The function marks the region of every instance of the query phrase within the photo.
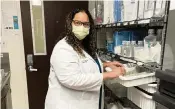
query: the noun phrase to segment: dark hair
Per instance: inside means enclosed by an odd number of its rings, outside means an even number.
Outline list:
[[[85,50],[91,57],[92,55],[92,58],[96,59],[96,51],[95,40],[93,36],[94,36],[94,22],[92,17],[89,11],[84,9],[76,9],[74,10],[68,14],[67,18],[66,19],[65,30],[62,35],[62,39],[64,37],[66,37],[66,40],[69,45],[71,45],[76,52],[81,55],[84,56],[83,50]],[[79,39],[78,40],[72,31],[72,23],[74,16],[78,13],[80,12],[84,12],[88,15],[90,24],[89,36],[88,34],[81,42]],[[82,47],[81,45],[82,43]]]

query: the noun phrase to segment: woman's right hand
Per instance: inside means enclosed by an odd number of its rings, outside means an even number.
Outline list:
[[[125,72],[125,71],[124,67],[108,66],[112,69],[112,71],[104,73],[103,75],[103,79],[106,80],[107,79],[111,79],[119,77],[119,76],[124,74]]]

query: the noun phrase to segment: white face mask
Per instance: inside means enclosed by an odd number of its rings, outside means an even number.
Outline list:
[[[82,24],[82,26],[78,26],[72,25],[72,31],[76,37],[80,40],[83,40],[89,33],[89,28],[85,28]]]

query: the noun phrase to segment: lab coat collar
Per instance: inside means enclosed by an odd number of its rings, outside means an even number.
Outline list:
[[[85,54],[85,58],[86,57],[90,59],[94,62],[96,63],[96,62],[84,49],[83,52]],[[66,38],[67,36],[62,39],[66,41]],[[97,55],[97,57],[98,57],[98,56]]]

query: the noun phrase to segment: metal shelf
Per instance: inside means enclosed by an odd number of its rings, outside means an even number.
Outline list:
[[[136,105],[133,102],[128,99],[126,97],[120,98],[116,96],[105,84],[104,87],[107,93],[108,92],[108,94],[107,95],[111,95],[109,96],[111,99],[109,102],[120,102],[122,105],[125,106],[126,108],[131,108],[131,109],[142,109]],[[106,93],[105,94],[106,94]]]
[[[151,27],[163,27],[165,22],[162,20],[165,18],[161,17],[162,18],[155,17],[151,17],[153,18],[143,19],[139,19],[131,21],[127,21],[114,23],[104,24],[98,24],[94,27],[97,29],[102,28],[114,28],[118,27],[116,28],[132,27],[148,27],[146,26]]]

